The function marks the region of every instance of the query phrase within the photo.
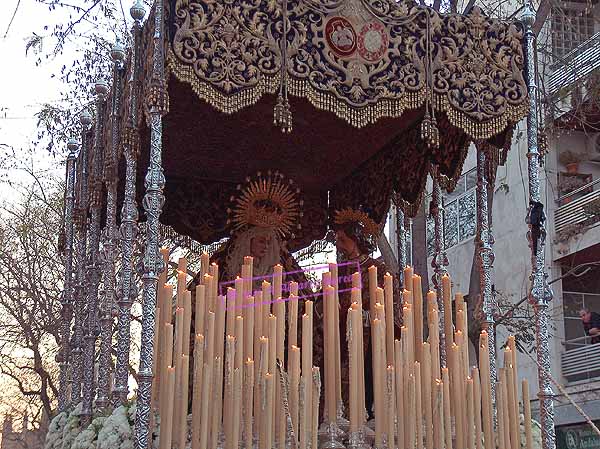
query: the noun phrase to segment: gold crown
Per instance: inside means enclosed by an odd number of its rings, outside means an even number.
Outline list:
[[[365,233],[374,238],[378,237],[380,233],[380,226],[365,212],[348,208],[346,208],[335,212],[335,223],[341,225],[348,223],[352,223],[356,222],[360,224]]]
[[[273,229],[282,236],[294,236],[293,229],[300,229],[301,225],[297,222],[302,215],[301,208],[303,201],[297,199],[301,190],[293,187],[293,182],[290,178],[286,183],[283,175],[277,172],[273,173],[269,171],[265,179],[259,171],[255,179],[246,178],[247,184],[243,187],[238,184],[237,189],[241,192],[237,198],[232,195],[231,200],[234,204],[228,211],[229,215],[228,224],[232,224],[232,232],[236,231],[249,226],[254,226]]]

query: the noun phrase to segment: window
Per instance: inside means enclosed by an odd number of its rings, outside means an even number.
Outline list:
[[[559,7],[553,8],[552,13],[551,25],[552,29],[552,39],[553,51],[556,62],[560,62],[563,57],[594,34],[594,21],[592,11],[586,11],[587,4],[573,4],[567,7]]]
[[[463,174],[460,178],[454,191],[443,195],[444,211],[444,226],[445,248],[448,249],[474,236],[476,232],[476,186],[477,178],[476,169],[474,168]],[[428,215],[427,222],[427,240],[428,256],[433,255],[434,249],[434,218]],[[430,195],[425,199],[428,203],[432,200]]]

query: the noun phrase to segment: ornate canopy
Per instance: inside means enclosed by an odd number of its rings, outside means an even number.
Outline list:
[[[429,172],[439,176],[450,190],[460,173],[470,142],[477,141],[496,148],[508,148],[513,125],[527,113],[527,90],[523,75],[522,26],[486,18],[476,7],[468,15],[442,14],[410,1],[376,0],[171,0],[167,10],[168,32],[166,47],[170,112],[164,117],[163,156],[166,201],[161,221],[205,244],[228,235],[226,205],[237,184],[258,171],[278,170],[296,181],[304,195],[303,232],[291,246],[297,248],[324,234],[332,209],[362,206],[380,223],[385,217],[392,192],[398,193],[408,206],[419,202]],[[153,20],[148,20],[144,34],[145,90],[151,77]],[[149,131],[142,128],[138,194],[143,193],[143,176],[148,159]]]

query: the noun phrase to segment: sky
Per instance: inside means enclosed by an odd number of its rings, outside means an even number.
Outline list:
[[[44,103],[56,104],[59,100],[60,81],[51,77],[52,73],[58,71],[64,61],[68,61],[70,51],[69,47],[63,56],[43,61],[39,67],[35,64],[37,57],[30,49],[28,56],[25,51],[27,39],[35,33],[42,36],[48,36],[49,32],[43,30],[44,25],[49,25],[51,20],[59,19],[60,12],[49,13],[47,7],[38,3],[34,0],[21,0],[18,10],[10,27],[9,23],[19,0],[1,0],[0,5],[0,57],[3,65],[0,69],[0,146],[0,152],[6,152],[6,144],[26,156],[36,135],[36,122],[35,115]],[[35,152],[34,167],[39,170],[50,170],[61,176],[65,169],[60,165],[63,161],[49,156],[43,148]],[[14,170],[7,173],[2,172],[2,180],[21,181],[25,179],[24,173]],[[15,191],[5,185],[0,185],[0,201],[11,200]],[[42,52],[47,52],[51,43],[47,40],[42,40]]]

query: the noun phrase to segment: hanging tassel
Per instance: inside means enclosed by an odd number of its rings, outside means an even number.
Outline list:
[[[427,109],[421,125],[421,136],[424,142],[427,144],[428,148],[433,149],[438,148],[440,144],[439,136],[439,132],[435,115],[431,115],[428,109]]]
[[[278,96],[277,103],[274,109],[274,124],[280,127],[282,132],[287,133],[291,133],[292,129],[292,115],[290,107],[289,102],[285,96],[281,92]]]
[[[292,115],[288,99],[287,90],[287,79],[288,75],[287,68],[287,0],[283,0],[282,9],[282,13],[283,29],[280,46],[281,56],[281,77],[279,94],[277,99],[277,103],[274,109],[274,122],[275,126],[279,126],[283,133],[291,133],[292,129]]]

